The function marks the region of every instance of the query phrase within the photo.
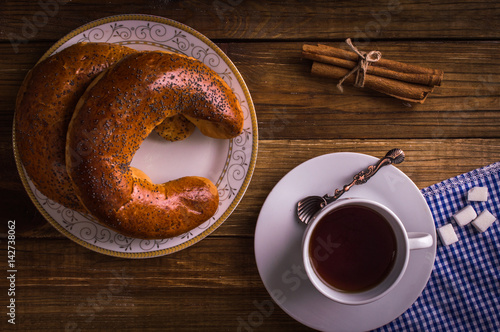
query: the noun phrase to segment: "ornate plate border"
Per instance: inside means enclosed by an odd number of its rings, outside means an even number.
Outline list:
[[[68,219],[68,227],[72,227],[71,223],[79,218],[92,219],[88,216],[83,216],[48,199],[38,192],[26,175],[17,151],[15,135],[15,121],[13,125],[13,145],[16,164],[23,184],[29,196],[42,215],[60,232],[75,242],[89,249],[107,255],[128,258],[146,258],[162,256],[182,250],[198,242],[213,232],[230,216],[242,198],[247,189],[254,171],[257,156],[258,142],[258,128],[255,110],[249,91],[241,75],[229,58],[209,39],[195,30],[183,24],[167,18],[140,14],[131,14],[106,17],[86,24],[74,30],[62,38],[49,49],[42,57],[40,61],[46,58],[58,50],[77,42],[87,41],[108,42],[113,36],[128,39],[134,34],[146,38],[146,30],[150,33],[151,40],[137,41],[133,44],[144,44],[146,48],[153,46],[170,49],[166,42],[174,43],[178,47],[171,47],[172,51],[187,51],[191,46],[187,40],[183,40],[182,33],[187,33],[198,39],[210,48],[204,49],[199,47],[190,54],[209,65],[214,65],[215,58],[207,58],[212,50],[220,57],[229,68],[231,72],[223,72],[219,73],[232,88],[231,73],[235,76],[244,96],[237,96],[244,101],[245,115],[245,127],[249,120],[250,128],[245,128],[242,134],[229,142],[229,151],[224,169],[216,184],[221,192],[220,185],[229,168],[243,166],[235,172],[240,176],[241,186],[237,191],[229,187],[229,198],[234,197],[229,205],[218,219],[207,227],[204,223],[200,228],[206,227],[202,232],[194,236],[189,232],[180,236],[183,242],[174,246],[160,249],[166,243],[172,239],[152,240],[145,240],[128,238],[115,233],[113,240],[117,243],[121,243],[124,249],[120,251],[104,248],[96,244],[100,235],[104,239],[111,231],[101,226],[100,234],[94,234],[94,243],[76,236],[70,232],[53,218],[43,206],[49,206],[60,214],[62,219]],[[140,248],[143,244],[152,247],[140,252],[133,252],[127,251],[131,243],[136,240],[141,241]],[[122,25],[120,21],[143,21],[145,25],[140,29],[128,29]],[[235,155],[234,146],[241,146],[243,150],[251,143],[250,161],[246,160],[246,152],[241,155]],[[173,37],[166,40],[160,40],[166,30],[166,25],[180,30],[174,32]],[[111,35],[104,41],[105,35],[102,29],[90,30],[111,22]],[[79,233],[86,232],[90,233],[94,231],[84,227]],[[238,164],[231,164],[231,159],[238,160]],[[151,35],[153,31],[158,40]],[[85,36],[82,32],[90,32]],[[154,250],[155,245],[158,249]],[[90,35],[93,30],[94,34]]]

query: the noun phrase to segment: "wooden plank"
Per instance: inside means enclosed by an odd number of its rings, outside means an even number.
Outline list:
[[[372,44],[365,50],[380,49],[387,58],[444,70],[444,81],[429,97],[424,104],[407,103],[366,89],[345,87],[343,95],[337,89],[335,80],[310,76],[310,62],[300,58],[300,45],[293,43],[281,43],[272,48],[252,44],[252,51],[240,44],[231,44],[228,51],[242,73],[249,87],[256,105],[261,139],[294,139],[299,137],[303,139],[356,138],[362,137],[381,138],[409,137],[414,138],[477,137],[497,137],[500,133],[500,83],[500,76],[496,74],[500,68],[500,62],[492,57],[498,47],[497,42],[482,44],[462,43],[377,42]]]
[[[304,331],[308,330],[283,312],[271,299],[261,282],[255,263],[252,238],[211,238],[185,250],[166,256],[152,259],[130,260],[108,257],[92,252],[66,240],[17,240],[16,273],[16,309],[17,320],[24,330],[111,330],[115,329],[128,330],[158,329],[172,331],[189,331],[198,330],[209,331],[236,330],[250,320],[262,330],[286,331],[291,330]],[[259,314],[259,306],[265,306],[266,316],[260,321],[252,321],[252,313]],[[6,278],[2,278],[0,285],[6,290]],[[2,245],[0,252],[6,258],[6,248]],[[218,324],[213,324],[215,316]]]
[[[346,86],[342,95],[336,88],[336,83],[329,79],[310,76],[310,61],[302,59],[300,51],[302,43],[220,43],[240,71],[248,86],[254,102],[258,118],[261,139],[396,138],[400,137],[421,138],[500,137],[500,60],[495,56],[500,42],[413,42],[374,42],[365,49],[380,49],[388,58],[445,70],[443,86],[437,87],[424,104],[410,104],[372,91]],[[0,58],[8,59],[0,63],[0,124],[4,135],[11,135],[8,129],[12,123],[14,103],[18,88],[27,72],[50,45],[49,43],[40,43],[27,46],[19,56],[12,57],[8,46],[0,44]]]
[[[167,17],[188,25],[213,39],[343,39],[350,37],[362,41],[380,38],[458,38],[475,39],[496,38],[500,37],[499,21],[498,17],[500,6],[496,0],[474,1],[470,0],[458,2],[454,0],[424,3],[407,0],[382,0],[357,3],[350,1],[317,1],[313,4],[302,1],[281,1],[277,0],[261,1],[242,0],[184,1],[140,0],[132,3],[114,0],[104,2],[97,0],[48,0],[36,1],[23,0],[3,2],[1,10],[3,18],[0,40],[11,43],[15,48],[26,41],[39,40],[56,40],[73,30],[91,21],[112,15],[141,13]]]
[[[407,156],[405,162],[397,167],[410,177],[420,189],[446,179],[492,163],[500,160],[500,139],[439,139],[417,140],[413,139],[369,140],[356,139],[358,140],[260,140],[259,151],[255,171],[248,189],[241,202],[229,218],[211,236],[217,237],[222,236],[252,237],[261,207],[269,193],[279,180],[300,163],[320,155],[337,152],[356,152],[381,157],[391,148],[398,147],[404,150]],[[16,182],[17,172],[13,167],[5,169],[0,185],[4,194],[0,204],[0,211],[9,211],[8,218],[16,219],[20,227],[17,232],[19,236],[34,238],[63,238],[60,233],[45,223],[20,184]],[[0,232],[6,233],[5,225],[1,225]],[[4,151],[0,158],[9,158]],[[352,170],[354,175],[358,170]]]

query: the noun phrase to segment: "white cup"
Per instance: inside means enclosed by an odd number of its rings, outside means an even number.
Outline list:
[[[334,301],[345,304],[354,305],[359,305],[368,303],[382,298],[396,286],[403,276],[409,261],[410,250],[432,247],[433,243],[433,239],[430,234],[424,233],[407,232],[404,226],[396,214],[382,204],[367,199],[359,198],[344,198],[332,203],[316,214],[308,225],[304,235],[302,244],[304,265],[307,275],[314,286],[325,296]],[[384,278],[373,287],[357,291],[347,291],[339,289],[334,286],[327,283],[318,274],[313,265],[311,254],[311,241],[316,247],[318,242],[312,242],[312,236],[313,232],[324,217],[337,210],[351,206],[362,206],[378,213],[383,217],[394,233],[395,245],[395,253],[392,259],[392,264]],[[328,247],[318,248],[312,248],[313,255],[322,255],[321,257],[326,259],[326,255],[332,254],[343,245],[340,239],[337,243],[327,243]],[[328,238],[328,234],[321,234],[330,241],[333,237]],[[323,241],[324,244],[329,241]]]

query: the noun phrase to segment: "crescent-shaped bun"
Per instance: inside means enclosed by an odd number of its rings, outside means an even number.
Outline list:
[[[28,175],[39,191],[49,198],[67,207],[81,212],[85,211],[74,191],[66,170],[65,157],[66,135],[68,126],[75,107],[79,99],[92,80],[104,70],[125,56],[136,52],[130,48],[114,44],[98,43],[80,43],[71,46],[37,64],[28,74],[22,84],[16,101],[15,124],[15,134],[17,149],[23,165]]]
[[[143,174],[130,166],[133,156],[143,141],[155,128],[167,118],[182,115],[197,126],[203,134],[216,138],[234,138],[243,131],[243,114],[236,96],[223,80],[211,69],[199,61],[192,58],[175,54],[155,51],[133,54],[124,58],[94,80],[79,101],[69,127],[67,136],[66,159],[67,170],[78,196],[85,207],[102,223],[124,235],[146,239],[165,238],[180,235],[196,227],[214,215],[218,205],[218,190],[209,180],[198,177],[186,177],[161,184],[154,184]]]

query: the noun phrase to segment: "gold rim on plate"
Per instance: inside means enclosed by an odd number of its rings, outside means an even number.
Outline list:
[[[157,23],[176,28],[188,33],[205,44],[221,58],[236,78],[243,92],[250,117],[251,131],[243,134],[251,137],[251,153],[244,179],[236,194],[229,205],[215,222],[198,234],[177,245],[163,249],[138,252],[117,251],[101,247],[97,245],[80,238],[70,232],[53,218],[42,205],[35,195],[31,187],[18,154],[15,133],[15,119],[13,123],[13,148],[16,165],[23,185],[34,205],[49,223],[65,236],[84,247],[103,254],[125,258],[146,258],[162,256],[182,250],[200,241],[214,231],[229,217],[241,200],[247,189],[254,171],[257,156],[258,142],[258,126],[254,106],[248,89],[240,73],[224,52],[209,39],[195,30],[179,22],[166,18],[155,16],[138,14],[111,16],[90,22],[72,31],[58,41],[41,57],[40,62],[60,49],[63,45],[75,37],[91,29],[110,23],[116,23],[122,21],[140,21]],[[216,185],[218,185],[226,172],[233,147],[233,140],[229,142],[229,153],[223,170]],[[143,41],[137,43],[154,46],[162,44],[154,41]]]

